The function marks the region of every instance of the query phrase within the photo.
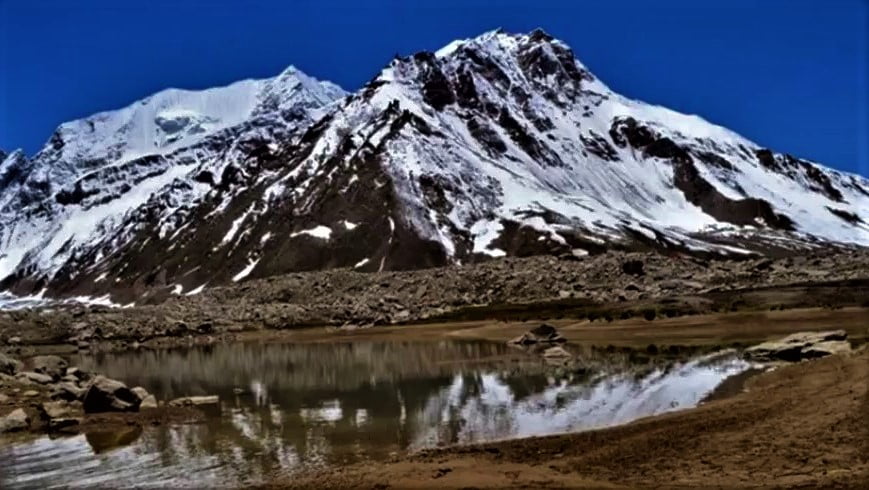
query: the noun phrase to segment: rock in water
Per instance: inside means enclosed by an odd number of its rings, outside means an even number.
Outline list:
[[[77,427],[81,422],[81,404],[77,402],[71,404],[65,401],[45,402],[40,407],[43,418],[47,420],[50,431],[69,431],[71,427]]]
[[[189,406],[212,405],[219,403],[219,396],[193,396],[191,397],[185,397],[176,399],[169,402],[169,405],[177,407],[182,406]]]
[[[509,341],[508,343],[522,345],[530,345],[540,343],[561,343],[566,342],[566,339],[560,335],[560,334],[554,326],[544,323],[520,336]]]
[[[821,332],[801,332],[790,335],[780,340],[761,343],[746,350],[744,355],[750,359],[766,361],[779,361],[796,362],[806,359],[812,359],[850,351],[851,347],[847,339],[847,332],[840,330]]]
[[[30,420],[26,413],[23,409],[19,408],[9,414],[0,418],[0,433],[20,431],[28,428],[30,424]]]
[[[157,402],[156,397],[150,394],[145,388],[141,387],[134,387],[132,390],[134,394],[138,397],[140,401],[139,405],[139,409],[150,409],[157,408]]]
[[[21,362],[11,358],[1,353],[0,354],[0,374],[14,375],[21,367]]]
[[[119,381],[110,379],[103,376],[96,376],[91,382],[85,394],[83,402],[85,413],[94,413],[118,411],[137,411],[141,402],[138,396],[123,383]]]
[[[543,357],[551,359],[567,359],[572,358],[572,354],[571,354],[561,346],[556,346],[546,349],[543,353]]]
[[[56,380],[61,378],[65,374],[68,363],[63,359],[57,356],[50,355],[34,357],[31,361],[35,372],[49,376]]]

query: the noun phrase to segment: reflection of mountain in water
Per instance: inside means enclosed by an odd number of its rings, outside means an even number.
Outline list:
[[[81,365],[147,388],[161,398],[204,393],[221,395],[220,406],[212,408],[204,424],[159,427],[147,431],[131,446],[94,454],[84,437],[56,441],[40,440],[33,444],[0,449],[0,459],[10,462],[5,474],[0,469],[0,487],[60,481],[99,484],[121,477],[126,481],[168,484],[250,481],[312,465],[336,464],[368,458],[381,459],[393,453],[422,447],[570,431],[621,423],[639,417],[694,405],[723,379],[748,367],[744,362],[729,354],[684,363],[630,366],[617,357],[607,369],[549,368],[537,357],[525,356],[501,344],[473,342],[382,343],[265,345],[241,344],[180,351],[126,353],[79,361]],[[234,395],[235,386],[245,388],[245,394]],[[574,349],[581,357],[592,354]]]

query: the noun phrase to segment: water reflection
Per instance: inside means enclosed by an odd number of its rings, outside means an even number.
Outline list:
[[[122,481],[130,485],[166,486],[222,484],[258,481],[303,467],[385,458],[394,453],[426,447],[578,430],[622,423],[643,416],[694,405],[726,378],[749,367],[735,355],[720,355],[676,363],[631,364],[623,357],[573,349],[579,363],[553,368],[534,355],[520,353],[498,343],[462,342],[418,343],[374,342],[347,344],[265,345],[243,344],[177,351],[151,351],[77,359],[79,365],[147,388],[161,399],[192,395],[218,394],[221,401],[202,424],[165,426],[138,433],[89,435],[0,447],[0,487],[92,486]]]

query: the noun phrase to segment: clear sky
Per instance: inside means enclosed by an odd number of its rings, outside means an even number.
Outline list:
[[[0,148],[37,151],[59,123],[103,110],[116,109],[165,87],[204,88],[243,79],[274,76],[291,63],[309,74],[354,90],[374,75],[395,55],[436,49],[454,39],[470,37],[498,27],[511,31],[527,31],[539,26],[571,45],[579,59],[607,84],[624,95],[695,114],[732,129],[765,146],[815,160],[837,168],[869,175],[869,45],[869,3],[865,0],[561,0],[396,0],[238,1],[99,0],[0,0]]]

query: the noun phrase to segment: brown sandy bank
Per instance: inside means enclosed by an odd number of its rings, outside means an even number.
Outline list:
[[[869,488],[869,349],[864,347],[857,353],[787,366],[748,380],[746,392],[693,409],[640,420],[624,426],[589,432],[432,450],[382,463],[366,463],[287,477],[276,477],[269,488],[565,488],[708,487],[727,488],[752,487]]]

